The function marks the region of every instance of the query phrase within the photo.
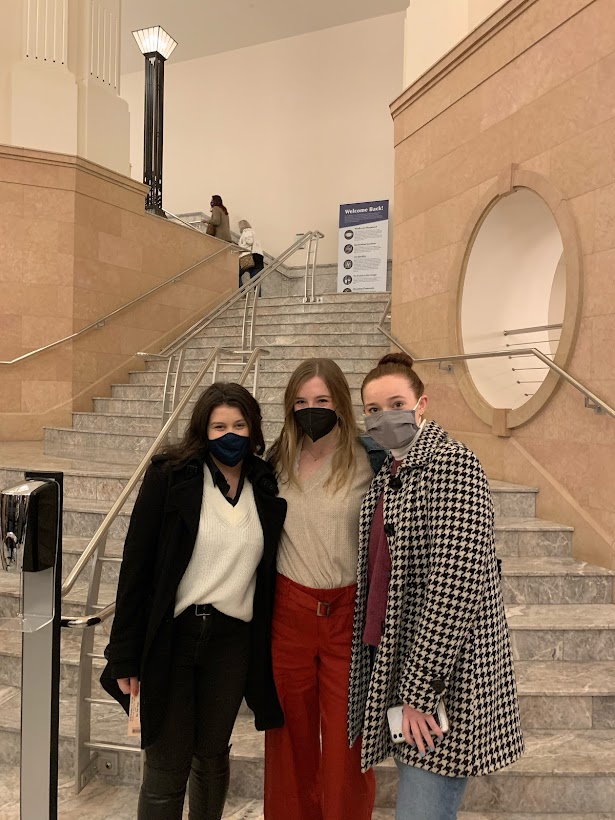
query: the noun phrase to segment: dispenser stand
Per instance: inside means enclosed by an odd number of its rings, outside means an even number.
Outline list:
[[[39,511],[39,529],[48,530],[48,538],[57,537],[56,566],[39,572],[22,572],[23,589],[22,610],[24,618],[29,614],[36,616],[52,616],[46,625],[33,631],[24,631],[22,635],[21,728],[21,792],[20,796],[21,820],[57,820],[58,812],[60,642],[62,563],[63,473],[27,471],[25,480],[54,481],[58,486],[57,519],[44,522],[40,521],[41,514],[53,515],[52,509]]]

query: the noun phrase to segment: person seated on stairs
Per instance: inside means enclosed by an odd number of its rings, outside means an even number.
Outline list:
[[[278,576],[272,635],[273,673],[285,718],[285,726],[266,732],[264,820],[370,820],[375,798],[374,772],[360,773],[360,744],[349,750],[346,738],[347,701],[358,546],[359,508],[373,476],[384,460],[384,451],[369,439],[360,440],[348,384],[339,366],[331,359],[310,359],[297,366],[284,392],[284,427],[269,456],[279,475],[281,496],[289,503],[278,559]]]
[[[211,211],[211,215],[207,222],[207,227],[206,232],[207,234],[230,243],[232,240],[230,229],[229,213],[220,195],[213,195],[210,203]]]
[[[399,772],[396,820],[454,820],[469,777],[484,775],[512,764],[524,752],[510,638],[504,610],[498,558],[495,551],[493,502],[488,481],[476,456],[432,421],[424,419],[428,400],[422,383],[406,353],[387,354],[364,379],[362,389],[366,431],[392,454],[372,483],[361,510],[358,576],[349,696],[348,730],[350,743],[362,736],[362,767],[365,772],[392,754]],[[388,723],[388,708],[402,706],[401,730],[394,741]],[[450,726],[444,735],[435,716],[443,698]]]
[[[145,474],[128,529],[118,587],[116,612],[106,656],[108,662],[100,680],[106,690],[128,710],[131,693],[141,697],[141,744],[145,751],[144,776],[138,803],[138,820],[181,820],[188,783],[190,820],[221,820],[229,783],[229,739],[244,696],[254,715],[258,731],[283,726],[283,716],[272,676],[270,627],[273,611],[277,548],[286,512],[286,502],[278,496],[277,482],[272,467],[256,455],[264,450],[261,413],[257,400],[238,384],[214,383],[199,397],[182,441],[154,457]]]
[[[239,289],[243,284],[243,278],[244,274],[249,274],[250,280],[259,274],[264,268],[264,258],[262,248],[250,224],[247,220],[239,220],[240,237],[238,241],[239,246],[246,249],[245,253],[240,254],[239,259]]]

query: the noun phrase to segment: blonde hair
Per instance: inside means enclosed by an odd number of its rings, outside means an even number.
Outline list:
[[[250,223],[246,220],[241,220],[238,222],[238,226],[240,233],[244,230],[246,229],[250,229],[252,227]]]
[[[290,483],[298,484],[296,465],[304,434],[294,418],[294,406],[301,387],[313,377],[321,377],[327,386],[338,417],[339,431],[339,443],[333,457],[331,476],[325,486],[333,486],[333,492],[337,492],[352,481],[355,470],[355,452],[356,440],[359,433],[355,419],[349,385],[340,367],[332,359],[322,358],[312,358],[301,363],[292,374],[287,385],[284,397],[284,424],[280,435],[269,451],[269,457],[279,473],[284,475]]]

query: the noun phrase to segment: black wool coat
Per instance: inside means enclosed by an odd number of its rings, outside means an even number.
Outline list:
[[[128,529],[118,587],[116,612],[105,656],[108,662],[101,676],[101,686],[129,712],[129,696],[122,695],[116,679],[135,676],[139,678],[141,695],[141,744],[144,749],[157,738],[166,704],[172,650],[175,602],[177,589],[191,558],[197,535],[202,502],[204,461],[200,456],[174,467],[164,456],[155,456],[145,474]],[[248,456],[244,464],[246,480],[251,482],[264,537],[264,554],[257,571],[252,628],[251,654],[245,698],[255,717],[256,729],[261,730],[281,727],[284,721],[274,682],[271,657],[271,625],[274,601],[277,549],[286,513],[286,502],[278,496],[277,482],[269,465],[257,456]]]

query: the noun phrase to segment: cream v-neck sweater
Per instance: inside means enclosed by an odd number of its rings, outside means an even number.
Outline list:
[[[357,467],[351,484],[334,494],[332,489],[324,486],[331,473],[332,455],[325,459],[319,470],[297,486],[291,484],[282,477],[280,481],[280,496],[287,501],[288,508],[278,554],[277,569],[281,574],[304,586],[320,589],[332,589],[344,587],[356,583],[357,575],[359,514],[361,505],[373,477],[373,472],[367,455],[363,447],[357,442],[355,453]]]
[[[237,505],[231,505],[215,485],[210,470],[205,467],[203,497],[198,531],[192,557],[179,585],[176,595],[175,616],[180,614],[191,604],[210,604],[226,615],[248,622],[253,619],[253,601],[256,582],[256,571],[264,552],[264,538],[250,481],[246,477]]]

